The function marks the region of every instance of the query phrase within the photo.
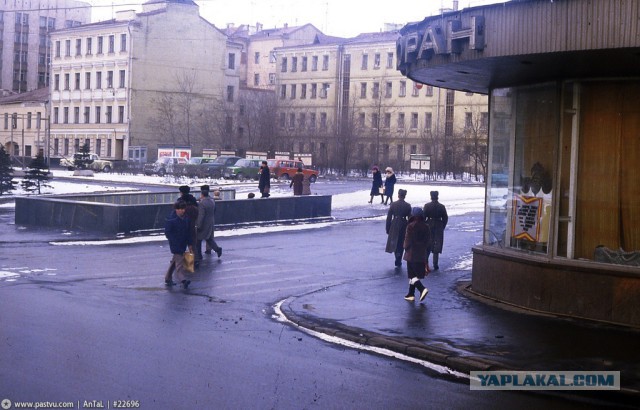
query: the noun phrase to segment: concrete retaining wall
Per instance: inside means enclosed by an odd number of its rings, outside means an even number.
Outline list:
[[[166,216],[171,212],[173,203],[178,195],[173,191],[164,193],[141,193],[77,195],[46,197],[16,197],[15,214],[15,222],[19,225],[33,225],[83,231],[96,231],[112,234],[163,229]],[[275,197],[264,199],[216,200],[216,225],[236,226],[243,224],[274,222],[284,222],[302,219],[329,219],[331,215],[331,196],[314,196]]]

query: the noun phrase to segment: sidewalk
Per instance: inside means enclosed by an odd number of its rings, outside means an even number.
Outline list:
[[[404,270],[395,277],[371,281],[358,281],[354,284],[337,286],[287,300],[281,309],[287,318],[299,326],[366,345],[380,347],[467,373],[472,370],[621,371],[621,391],[616,393],[594,392],[563,392],[588,397],[595,397],[636,406],[640,397],[639,332],[609,325],[534,314],[482,299],[470,292],[470,283],[466,281],[450,282],[457,273],[450,271],[436,271],[429,275],[423,283],[431,290],[423,303],[404,301],[407,283]]]

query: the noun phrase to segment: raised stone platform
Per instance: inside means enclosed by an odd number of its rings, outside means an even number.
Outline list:
[[[83,231],[95,231],[112,234],[129,234],[137,232],[163,229],[166,216],[172,211],[172,205],[178,196],[175,191],[156,193],[129,193],[78,195],[65,195],[45,197],[18,197],[15,201],[15,222],[19,225],[33,225]],[[273,197],[266,199],[233,199],[216,201],[216,225],[220,227],[229,227],[260,223],[289,223],[299,220],[331,220],[331,196],[312,195],[308,196]]]

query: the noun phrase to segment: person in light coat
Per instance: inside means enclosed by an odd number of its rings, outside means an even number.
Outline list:
[[[212,248],[218,255],[219,258],[222,253],[222,248],[218,246],[214,239],[215,222],[215,218],[214,214],[215,210],[215,201],[210,195],[210,189],[209,185],[202,185],[200,193],[200,198],[198,202],[198,215],[196,221],[197,241],[195,249],[195,261],[198,262],[203,259],[202,252],[202,242],[207,241],[207,249],[210,254]]]

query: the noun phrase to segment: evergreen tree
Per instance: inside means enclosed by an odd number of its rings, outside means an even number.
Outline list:
[[[13,181],[13,171],[12,167],[9,153],[5,151],[4,146],[0,145],[0,195],[4,194],[3,193],[12,191],[15,187],[16,182]]]
[[[89,154],[90,150],[90,146],[88,142],[84,143],[79,153],[74,154],[74,164],[77,169],[87,169],[89,165],[90,165],[92,161]]]
[[[22,180],[22,186],[24,190],[29,192],[36,191],[40,195],[42,187],[52,187],[46,182],[50,179],[48,167],[44,159],[42,152],[40,152],[36,158],[31,161],[29,168]]]

